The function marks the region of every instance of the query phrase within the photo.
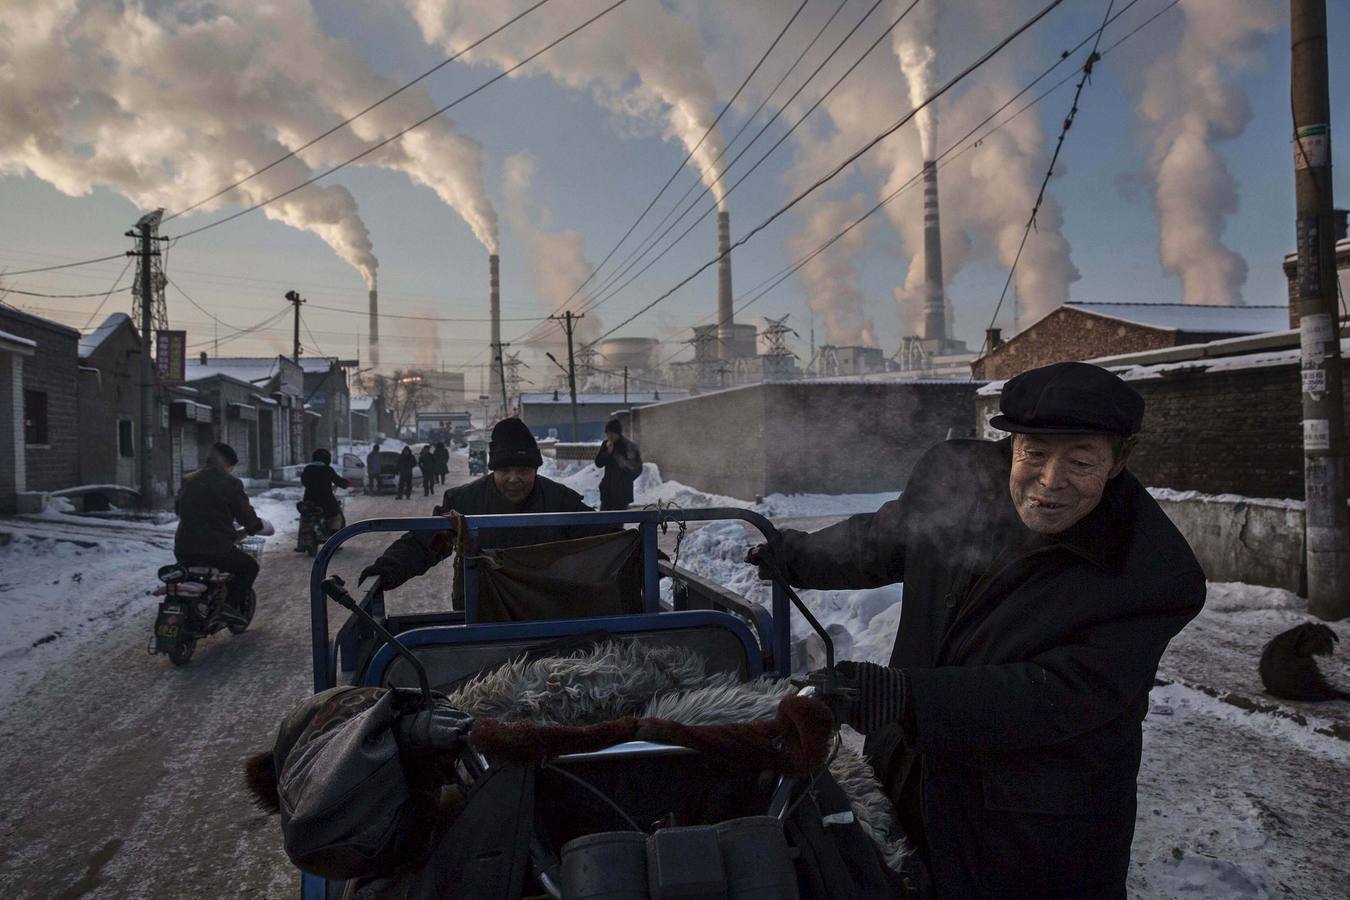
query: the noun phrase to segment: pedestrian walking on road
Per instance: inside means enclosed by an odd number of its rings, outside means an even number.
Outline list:
[[[605,425],[605,440],[595,457],[595,465],[605,470],[600,486],[601,510],[625,510],[633,501],[633,484],[642,472],[643,465],[639,449],[636,443],[623,436],[621,424],[618,419],[612,419]]]
[[[431,496],[437,480],[437,465],[432,447],[427,445],[422,448],[418,457],[418,464],[422,474],[423,496]]]
[[[371,450],[367,455],[365,459],[366,463],[368,483],[367,490],[367,494],[376,494],[378,491],[378,477],[381,472],[379,444],[372,444]]]
[[[407,499],[411,497],[413,471],[416,467],[417,460],[409,447],[405,446],[402,450],[397,461],[398,475],[398,485],[396,499]]]
[[[448,462],[450,453],[445,443],[441,441],[436,441],[433,452],[436,465],[436,483],[441,484],[445,483],[448,472]]]
[[[904,582],[904,603],[889,666],[847,660],[835,666],[839,676],[858,691],[841,712],[844,721],[868,736],[864,750],[930,870],[938,898],[1124,898],[1136,815],[1136,779],[1141,760],[1142,730],[1159,660],[1171,639],[1201,610],[1207,589],[1203,573],[1185,539],[1125,465],[1144,416],[1144,401],[1132,387],[1103,368],[1071,361],[1028,371],[1006,382],[992,426],[1012,435],[1002,441],[948,440],[933,447],[918,462],[902,495],[877,510],[810,534],[784,528],[775,544],[756,547],[747,557],[766,576],[814,589],[862,589]]]

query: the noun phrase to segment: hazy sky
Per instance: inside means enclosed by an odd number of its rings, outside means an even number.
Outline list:
[[[270,141],[293,146],[422,71],[526,3],[414,0],[351,4],[279,3],[293,19],[259,21],[246,2],[97,3],[113,24],[144,40],[145,54],[92,45],[113,60],[69,75],[65,63],[97,41],[126,42],[114,29],[77,34],[51,10],[92,5],[16,0],[0,10],[0,120],[11,134],[0,142],[0,269],[12,270],[120,252],[131,245],[123,233],[142,213],[128,197],[199,198],[270,159]],[[742,4],[630,0],[625,8],[526,69],[458,106],[427,146],[408,144],[381,166],[350,167],[320,183],[347,189],[378,262],[382,313],[479,319],[487,313],[487,253],[462,209],[495,212],[499,225],[504,316],[515,320],[548,315],[615,243],[685,155],[669,92],[710,90],[715,109],[726,101],[797,7],[797,0],[747,0]],[[1255,305],[1285,302],[1280,260],[1292,244],[1293,199],[1289,109],[1287,3],[1232,0],[1252,14],[1224,36],[1204,14],[1218,0],[1186,0],[1104,59],[1087,89],[1049,192],[1063,223],[1032,234],[1074,301],[1178,301],[1200,290],[1164,268],[1158,213],[1198,179],[1168,169],[1177,134],[1201,133],[1233,181],[1201,186],[1230,210],[1178,225],[1177,248],[1217,241],[1248,266],[1223,296]],[[343,239],[251,214],[175,244],[167,259],[170,278],[230,326],[248,326],[283,308],[283,292],[295,287],[313,304],[364,312],[367,291],[360,272],[334,250]],[[1007,274],[996,244],[1019,230],[1030,210],[1021,193],[1039,180],[1072,94],[1069,83],[1028,114],[1015,144],[974,148],[943,176],[944,239],[960,258],[948,285],[958,336],[977,344]],[[889,40],[729,198],[733,238],[744,234],[859,144],[907,111],[905,79]],[[738,295],[779,271],[845,210],[870,207],[918,152],[912,124],[734,254]],[[879,216],[809,284],[850,298],[848,316],[865,318],[889,354],[906,324],[896,299],[912,260],[906,235],[919,211],[916,190],[907,206]],[[1023,85],[1099,24],[1107,3],[1078,1],[1063,6],[940,103],[937,145],[942,147],[1003,88]],[[471,64],[453,63],[423,82],[429,107],[443,105],[605,5],[594,0],[553,0]],[[1042,1],[920,0],[935,30],[937,80],[952,76]],[[383,363],[481,362],[486,324],[389,320],[381,323]],[[588,317],[606,331],[713,256],[715,228],[711,217],[659,263]],[[715,310],[713,268],[620,332],[678,341]],[[839,2],[811,1],[720,127],[726,142]],[[169,316],[194,344],[221,335],[221,354],[268,354],[289,349],[290,320],[234,340],[170,287]],[[728,175],[737,178],[898,13],[888,0]],[[1350,5],[1329,3],[1334,149],[1350,148],[1350,55],[1334,51],[1350,41]],[[366,358],[365,316],[307,308],[306,351]],[[51,294],[107,290],[123,267],[122,261],[5,279],[8,287]],[[41,299],[10,294],[3,301],[80,328],[132,303],[124,288],[92,316],[100,299]],[[742,314],[743,321],[790,313],[803,358],[809,333],[807,279],[794,276]],[[786,95],[871,4],[851,0],[774,101]],[[121,77],[143,79],[139,87],[108,91],[122,105],[115,128],[100,126],[88,93]],[[1167,3],[1139,0],[1104,37],[1108,45]],[[169,222],[162,233],[173,236],[239,209],[228,203]],[[1189,39],[1220,61],[1213,73],[1188,71],[1176,48]],[[349,135],[326,156],[317,148],[304,162],[315,171],[365,144]],[[38,120],[70,144],[59,154],[22,133]],[[217,55],[201,30],[224,23],[237,42]],[[660,215],[700,174],[689,165],[655,211]],[[417,118],[411,105],[386,110],[382,135]],[[276,107],[256,116],[249,91],[260,83]],[[1226,83],[1218,112],[1191,109],[1213,101],[1209,73]],[[772,101],[728,155],[733,155],[778,106]],[[155,41],[186,41],[195,33],[200,43],[166,54]],[[458,181],[434,170],[453,154],[460,162]],[[232,143],[212,139],[213,118],[228,124]],[[1335,181],[1340,206],[1350,205],[1350,179]],[[530,321],[507,321],[506,340],[528,331]],[[264,59],[269,46],[291,48],[295,58]],[[273,184],[290,186],[300,177],[280,166]],[[311,28],[308,46],[284,31]],[[896,31],[924,26],[919,10]],[[1251,117],[1227,115],[1245,97]],[[1018,175],[1000,168],[1015,149]],[[547,361],[526,373],[546,380]],[[348,203],[336,190],[324,202]]]

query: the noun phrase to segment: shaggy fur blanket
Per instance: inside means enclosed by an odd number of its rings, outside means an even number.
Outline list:
[[[597,726],[617,720],[659,720],[686,726],[765,722],[794,717],[791,699],[780,713],[780,705],[794,690],[790,684],[763,679],[743,683],[730,674],[707,674],[703,659],[694,651],[673,647],[652,647],[637,643],[605,642],[593,649],[568,656],[507,663],[468,682],[449,696],[451,703],[481,720],[492,719],[507,723],[527,721],[536,725]],[[881,847],[888,864],[895,870],[912,848],[898,827],[893,809],[871,769],[860,754],[843,745],[828,763],[831,775],[849,797],[860,825]],[[501,729],[491,727],[484,735],[485,740],[504,739]],[[662,736],[643,731],[643,739],[660,740]],[[663,734],[673,736],[679,729],[671,729]]]

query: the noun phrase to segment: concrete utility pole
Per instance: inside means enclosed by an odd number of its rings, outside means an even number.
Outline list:
[[[572,441],[579,441],[579,424],[577,407],[573,335],[576,321],[584,318],[584,314],[576,315],[566,310],[562,316],[550,316],[550,319],[562,321],[567,339],[568,355],[568,362],[567,371],[570,396],[572,427]]]
[[[628,390],[629,368],[626,364],[623,368],[623,402],[626,409],[628,402]]]
[[[124,234],[139,241],[137,250],[127,251],[128,256],[139,257],[140,321],[141,353],[140,357],[141,419],[140,451],[138,463],[139,505],[146,510],[154,507],[152,463],[153,437],[155,429],[155,374],[152,361],[154,342],[151,323],[155,289],[153,275],[152,257],[161,255],[154,243],[165,239],[157,237],[157,229],[163,214],[163,208],[142,216],[133,229]]]
[[[301,353],[299,333],[300,329],[300,306],[306,302],[295,290],[290,290],[283,296],[294,306],[293,325],[293,360],[298,366]]]
[[[509,417],[510,411],[505,373],[504,351],[506,347],[510,346],[509,342],[505,343],[497,341],[492,343],[497,376],[501,391],[503,418]]]
[[[1291,77],[1297,217],[1297,290],[1302,352],[1302,405],[1305,485],[1305,549],[1310,613],[1332,621],[1350,616],[1350,580],[1346,577],[1350,556],[1350,524],[1347,520],[1342,369],[1335,264],[1326,16],[1326,0],[1291,0]]]

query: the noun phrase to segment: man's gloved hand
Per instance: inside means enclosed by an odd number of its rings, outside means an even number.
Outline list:
[[[382,590],[391,590],[401,585],[405,580],[398,573],[392,562],[381,557],[361,571],[358,581],[358,585],[373,577],[379,577]]]
[[[444,696],[434,696],[430,710],[420,705],[420,698],[398,717],[394,726],[394,737],[400,749],[409,753],[447,752],[455,750],[468,735],[473,723],[473,716],[452,706]]]
[[[834,669],[839,687],[853,690],[853,696],[838,708],[843,723],[866,735],[889,724],[903,725],[908,699],[908,678],[902,669],[881,666],[868,662],[847,660],[836,663]],[[809,681],[820,682],[824,670],[810,674]]]
[[[771,580],[779,574],[784,568],[778,555],[776,545],[765,542],[752,547],[748,550],[745,559],[746,563],[757,566],[759,578],[763,580]]]

